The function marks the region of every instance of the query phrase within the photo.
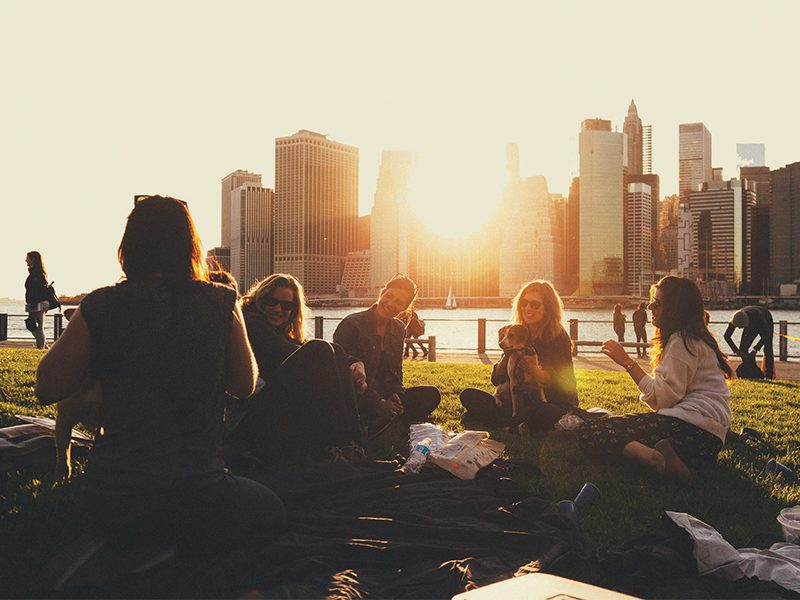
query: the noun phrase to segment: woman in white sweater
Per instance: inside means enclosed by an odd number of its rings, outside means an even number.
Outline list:
[[[704,308],[700,291],[691,280],[667,275],[653,286],[648,307],[656,333],[654,339],[653,374],[649,375],[630,357],[618,342],[609,339],[602,345],[602,352],[624,368],[640,389],[640,399],[655,412],[619,416],[587,423],[579,431],[579,443],[587,454],[622,455],[688,485],[694,484],[695,470],[713,463],[723,446],[731,417],[730,396],[726,379],[731,379],[732,371],[704,320]]]

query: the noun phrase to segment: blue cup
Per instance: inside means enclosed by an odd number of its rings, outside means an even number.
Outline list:
[[[789,481],[795,481],[797,478],[795,472],[790,468],[774,459],[770,459],[767,463],[765,469],[765,473],[770,474],[774,474],[775,476],[783,478]]]
[[[557,503],[557,507],[558,507],[560,511],[567,513],[575,513],[575,503],[570,500],[562,500]]]
[[[574,499],[573,502],[576,509],[581,508],[586,508],[595,502],[600,496],[600,491],[592,482],[586,482]]]

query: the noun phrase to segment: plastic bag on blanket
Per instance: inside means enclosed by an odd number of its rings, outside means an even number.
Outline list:
[[[504,443],[489,439],[489,433],[485,431],[465,431],[460,433],[448,432],[437,426],[430,423],[423,423],[410,425],[409,443],[411,449],[424,438],[431,438],[429,462],[434,464],[450,472],[460,479],[474,479],[478,471],[492,462],[501,454],[505,447]]]

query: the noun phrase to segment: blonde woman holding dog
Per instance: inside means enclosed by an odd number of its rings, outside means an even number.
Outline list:
[[[65,331],[40,362],[37,373],[36,395],[43,404],[55,403],[75,392],[89,375],[99,380],[103,392],[99,418],[102,432],[91,451],[86,471],[80,482],[86,521],[110,532],[177,543],[193,552],[211,552],[261,540],[274,534],[286,522],[283,504],[270,489],[252,480],[228,474],[217,454],[223,432],[223,408],[225,392],[241,399],[253,394],[257,371],[234,290],[209,282],[200,242],[186,203],[167,196],[136,197],[117,253],[125,278],[121,283],[93,291],[82,302]]]
[[[334,332],[333,341],[341,346],[349,354],[364,363],[366,378],[366,386],[359,399],[359,410],[369,432],[379,431],[396,417],[403,415],[408,421],[420,421],[426,419],[440,403],[440,392],[435,386],[421,386],[406,388],[403,384],[403,353],[406,328],[403,318],[411,312],[417,295],[417,285],[406,275],[397,275],[384,285],[375,304],[367,310],[350,314],[341,321]]]
[[[732,375],[732,370],[707,326],[701,293],[696,284],[688,279],[666,275],[652,287],[649,306],[651,321],[656,329],[653,341],[653,372],[650,376],[630,357],[619,343],[613,340],[604,341],[601,351],[626,370],[640,391],[640,399],[652,412],[618,416],[586,424],[578,430],[579,442],[589,456],[625,457],[687,485],[693,484],[697,470],[713,463],[723,446],[731,420],[730,397],[727,381]]]
[[[465,409],[464,420],[493,425],[510,425],[523,420],[531,430],[548,431],[565,413],[577,411],[578,404],[576,382],[572,360],[572,343],[563,326],[563,303],[550,281],[536,280],[524,284],[512,302],[511,324],[523,324],[528,331],[528,343],[532,349],[524,359],[520,368],[526,369],[533,381],[532,388],[520,391],[526,393],[527,401],[518,419],[512,419],[512,406],[510,401],[502,400],[499,405],[494,396],[483,390],[468,388],[461,392],[460,399]],[[491,379],[492,385],[499,386],[510,383],[509,368],[511,353],[506,351],[500,360],[493,366]],[[542,388],[544,399],[533,387]]]
[[[364,453],[356,446],[361,439],[356,398],[366,379],[363,363],[349,356],[337,345],[319,339],[305,340],[304,318],[308,311],[303,285],[291,274],[277,273],[255,283],[243,297],[243,312],[249,337],[265,387],[249,404],[246,414],[241,418],[229,437],[229,442],[247,450],[264,463],[299,463]]]

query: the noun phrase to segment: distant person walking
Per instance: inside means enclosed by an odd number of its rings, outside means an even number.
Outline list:
[[[31,251],[26,254],[26,262],[29,274],[25,282],[25,308],[28,316],[25,320],[26,327],[33,335],[36,341],[36,348],[41,349],[46,348],[44,328],[44,320],[46,312],[50,309],[47,275],[41,254],[37,251]]]
[[[724,338],[734,353],[742,358],[743,362],[754,361],[756,353],[763,347],[763,355],[761,369],[766,379],[775,379],[773,342],[774,328],[774,320],[769,310],[762,306],[754,305],[742,308],[733,314],[724,334]],[[738,348],[733,340],[733,333],[736,328],[743,328]],[[758,342],[751,351],[750,347],[758,336]]]
[[[637,309],[632,314],[632,321],[636,338],[636,342],[647,344],[648,340],[647,337],[646,324],[648,321],[646,307],[646,302],[638,303]],[[637,357],[644,358],[648,358],[647,349],[646,347],[637,347]]]
[[[407,340],[405,346],[404,357],[408,358],[410,350],[413,354],[415,360],[419,354],[416,348],[417,344],[422,352],[423,358],[427,357],[428,351],[422,342],[417,339],[425,333],[425,324],[423,320],[419,318],[418,314],[412,310],[406,325],[406,336]]]
[[[618,342],[624,342],[626,317],[622,312],[622,308],[621,304],[615,304],[613,311],[613,328],[618,338]]]

